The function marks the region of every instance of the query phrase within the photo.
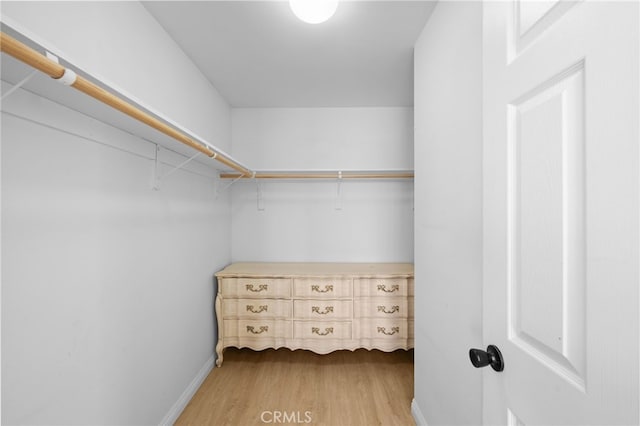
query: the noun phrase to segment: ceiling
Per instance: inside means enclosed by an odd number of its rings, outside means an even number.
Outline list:
[[[332,18],[325,23],[314,25],[303,23],[292,14],[287,1],[168,1],[146,2],[142,3],[233,107],[329,107],[352,106],[413,106],[413,46],[435,5],[433,1],[343,1]]]

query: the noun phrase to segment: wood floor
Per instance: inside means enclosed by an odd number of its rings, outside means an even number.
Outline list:
[[[236,426],[292,424],[361,426],[384,425],[416,425],[409,410],[413,394],[413,351],[397,351],[389,353],[374,350],[338,351],[325,355],[318,355],[308,351],[281,349],[256,352],[245,349],[227,348],[221,368],[214,368],[178,420],[175,425],[231,425]]]

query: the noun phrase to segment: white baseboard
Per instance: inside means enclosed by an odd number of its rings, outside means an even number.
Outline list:
[[[417,426],[428,426],[426,421],[415,399],[413,399],[411,405],[411,412],[415,422]]]
[[[173,425],[205,379],[211,371],[215,363],[215,355],[212,355],[206,362],[191,382],[173,405],[169,411],[161,421],[159,425]]]

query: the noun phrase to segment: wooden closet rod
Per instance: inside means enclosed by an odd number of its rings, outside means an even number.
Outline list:
[[[221,173],[219,178],[226,179],[252,178],[261,179],[340,179],[338,178],[347,179],[410,179],[414,178],[414,172],[359,172],[319,172],[315,173],[299,172],[256,172],[255,176],[249,175],[243,175],[236,173]]]
[[[251,171],[238,163],[205,145],[195,141],[179,131],[134,106],[122,99],[80,76],[77,76],[71,86],[91,97],[100,101],[190,147],[216,160],[238,172],[239,176],[248,177],[252,175]],[[63,78],[66,68],[3,32],[0,32],[0,47],[1,51],[55,79]]]

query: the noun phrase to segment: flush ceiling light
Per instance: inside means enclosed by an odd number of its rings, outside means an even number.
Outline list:
[[[289,0],[290,7],[296,16],[303,21],[312,24],[316,24],[324,22],[333,16],[338,6],[338,0]]]

